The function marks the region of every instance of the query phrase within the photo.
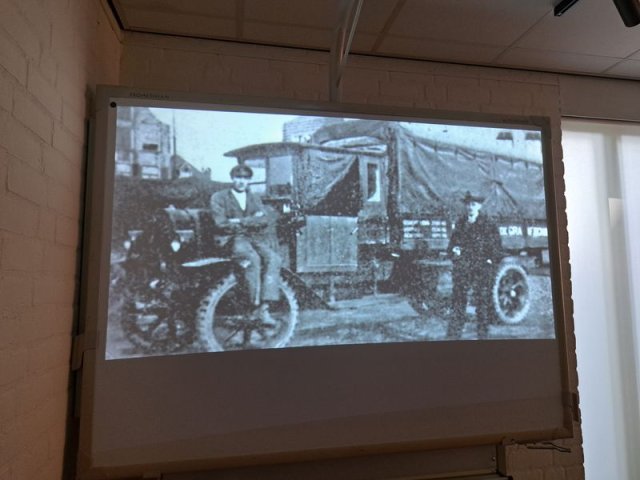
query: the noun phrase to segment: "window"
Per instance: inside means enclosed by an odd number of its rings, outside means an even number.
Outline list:
[[[527,132],[525,136],[525,140],[537,141],[541,141],[541,134],[538,132]]]
[[[154,166],[142,166],[141,173],[141,177],[145,179],[157,179],[161,178],[160,169]]]
[[[640,235],[640,196],[637,184],[640,177],[640,126],[619,123],[564,120],[562,124],[562,143],[564,156],[567,208],[576,340],[586,479],[613,478],[626,479],[639,478],[640,470],[637,454],[640,449],[639,407],[640,385],[640,297],[636,293],[640,285],[640,249],[637,239]]]
[[[158,152],[160,149],[159,150],[159,145],[154,143],[155,144],[149,143],[144,143],[142,148],[143,148],[144,151],[154,152]]]
[[[271,194],[277,196],[291,195],[292,191],[293,176],[292,161],[290,156],[269,157],[269,177],[268,181]]]
[[[253,176],[251,180],[251,190],[255,193],[262,194],[266,193],[266,163],[265,159],[249,159],[244,161],[244,164],[250,167],[253,172]]]
[[[367,178],[366,193],[366,202],[381,202],[381,180],[379,164],[377,162],[373,162],[369,161],[366,165],[366,174]]]

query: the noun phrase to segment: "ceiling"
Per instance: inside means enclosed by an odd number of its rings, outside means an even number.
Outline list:
[[[640,79],[640,26],[629,28],[625,27],[612,0],[580,0],[561,17],[554,16],[553,7],[561,0],[364,0],[357,23],[350,53],[528,69],[634,79]],[[335,42],[337,25],[343,22],[344,0],[108,0],[124,31],[154,33],[329,51]]]

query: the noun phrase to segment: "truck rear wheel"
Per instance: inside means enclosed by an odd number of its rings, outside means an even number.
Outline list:
[[[496,314],[500,322],[507,324],[516,324],[521,322],[526,316],[529,310],[531,302],[529,285],[527,273],[523,267],[516,263],[504,263],[498,269],[492,291],[493,303]]]
[[[288,343],[292,336],[297,322],[298,306],[294,291],[283,279],[280,284],[281,298],[278,302],[272,302],[269,311],[275,325],[264,324],[253,312],[254,308],[248,304],[246,292],[241,287],[235,275],[230,274],[204,296],[198,311],[197,320],[199,336],[207,351],[220,351],[282,347]]]

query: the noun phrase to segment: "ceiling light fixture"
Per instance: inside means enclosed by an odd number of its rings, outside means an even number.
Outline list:
[[[613,0],[614,3],[626,27],[632,27],[638,25],[640,22],[640,2],[637,0]]]
[[[554,16],[561,16],[567,11],[575,4],[580,0],[563,0],[557,4],[554,8]]]

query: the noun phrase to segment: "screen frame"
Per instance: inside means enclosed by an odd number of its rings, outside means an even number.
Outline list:
[[[121,475],[227,467],[248,464],[265,464],[388,452],[400,452],[474,445],[500,444],[506,441],[526,442],[570,437],[573,433],[573,420],[577,417],[570,386],[567,325],[571,325],[571,304],[568,248],[562,163],[559,154],[554,159],[554,133],[550,117],[505,115],[471,112],[450,112],[413,108],[308,102],[240,96],[207,95],[179,92],[156,91],[99,85],[97,90],[87,173],[88,178],[81,292],[81,311],[82,332],[86,340],[83,357],[78,468],[82,478],[92,478],[108,472]],[[112,203],[114,180],[114,131],[109,126],[110,105],[119,100],[133,106],[156,106],[197,109],[206,108],[240,111],[337,116],[355,116],[374,119],[387,118],[406,121],[447,123],[454,125],[478,125],[505,128],[535,128],[541,132],[550,262],[557,355],[557,373],[562,391],[558,399],[562,420],[539,430],[492,432],[443,438],[412,438],[406,441],[381,437],[372,444],[332,445],[323,444],[317,450],[306,446],[276,453],[234,454],[189,460],[149,462],[137,464],[125,456],[105,461],[97,460],[93,448],[97,383],[105,359]]]

